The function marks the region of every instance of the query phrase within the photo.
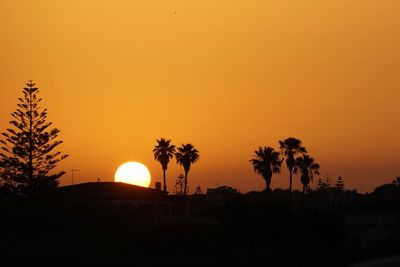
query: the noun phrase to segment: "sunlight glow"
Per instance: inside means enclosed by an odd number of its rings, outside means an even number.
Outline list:
[[[144,165],[140,163],[136,162],[129,162],[122,164],[117,170],[114,177],[115,182],[121,182],[140,186],[145,187],[149,187],[151,180],[151,176],[149,171],[147,167]]]

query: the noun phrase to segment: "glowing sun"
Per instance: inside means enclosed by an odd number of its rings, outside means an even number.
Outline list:
[[[151,176],[149,171],[147,167],[144,165],[140,163],[136,162],[129,162],[122,164],[117,170],[114,177],[115,182],[121,182],[140,186],[145,187],[149,187],[151,180]]]

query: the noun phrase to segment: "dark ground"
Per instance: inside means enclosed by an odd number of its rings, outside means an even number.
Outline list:
[[[400,254],[400,241],[398,237],[392,242],[364,248],[354,247],[346,241],[345,211],[334,209],[325,210],[288,208],[287,203],[268,202],[261,193],[255,193],[227,202],[223,207],[210,207],[210,213],[220,223],[211,224],[179,223],[155,225],[152,218],[128,207],[104,203],[72,201],[26,200],[22,201],[4,200],[0,202],[1,253],[0,265],[9,264],[48,264],[52,265],[103,264],[115,265],[120,264],[137,265],[154,264],[216,265],[229,266],[235,264],[247,265],[260,264],[267,266],[349,266],[355,263],[393,256]],[[391,265],[375,265],[382,267]]]

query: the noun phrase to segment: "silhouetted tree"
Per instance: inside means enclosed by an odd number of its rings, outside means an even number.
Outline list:
[[[0,176],[5,186],[11,190],[16,194],[28,197],[58,186],[60,177],[66,173],[63,171],[53,174],[49,174],[61,160],[65,159],[68,155],[62,155],[61,152],[54,152],[55,148],[60,145],[63,141],[56,140],[60,131],[56,128],[50,129],[51,123],[46,121],[47,117],[47,109],[42,109],[38,104],[43,100],[38,97],[39,90],[31,80],[23,90],[23,97],[18,99],[18,109],[10,115],[15,119],[9,122],[14,127],[9,129],[2,134],[5,139],[0,141],[3,145],[2,149],[5,153],[0,153]]]
[[[280,147],[284,156],[286,160],[286,164],[288,168],[290,175],[289,191],[291,194],[292,190],[292,180],[293,170],[296,164],[296,156],[304,154],[308,151],[302,146],[302,144],[301,140],[291,137],[290,137],[282,141],[279,141]]]
[[[326,185],[321,178],[319,178],[317,184],[317,190],[320,190],[326,188]]]
[[[194,194],[203,194],[203,191],[200,185],[198,185],[195,190]]]
[[[317,188],[318,192],[320,190],[328,189],[326,188],[331,187],[331,180],[332,180],[328,174],[324,180],[323,179],[319,179],[318,181]]]
[[[398,186],[400,186],[400,176],[396,177],[392,182],[394,184]]]
[[[379,186],[375,188],[371,195],[372,198],[375,203],[375,204],[378,209],[391,210],[395,210],[399,211],[400,209],[400,188],[397,184],[392,182],[393,183],[384,184]]]
[[[344,192],[344,181],[342,177],[340,176],[339,176],[335,184],[336,189],[340,192]]]
[[[254,159],[250,159],[251,164],[252,163],[254,170],[257,174],[261,175],[266,182],[266,191],[269,192],[271,191],[270,184],[273,173],[280,173],[281,165],[282,161],[280,158],[280,153],[275,151],[272,147],[259,147],[254,153],[253,158]]]
[[[175,154],[176,159],[178,164],[183,166],[184,167],[185,175],[185,180],[184,193],[186,196],[187,192],[187,181],[188,173],[190,170],[191,164],[195,163],[199,158],[199,150],[195,149],[193,145],[189,143],[190,144],[184,144],[183,143],[181,147],[178,147],[178,151]]]
[[[304,196],[305,192],[305,191],[307,187],[312,180],[314,175],[319,175],[320,164],[319,166],[319,164],[315,162],[314,158],[313,158],[308,155],[304,155],[296,159],[296,163],[293,171],[294,171],[295,174],[298,170],[299,171],[301,175],[300,179],[302,184],[303,184],[303,188],[302,192]]]
[[[166,172],[168,165],[170,159],[173,158],[175,151],[175,146],[171,144],[170,145],[171,140],[167,140],[164,138],[159,139],[161,140],[156,140],[158,144],[154,147],[153,151],[155,159],[160,162],[163,171],[163,175],[164,191],[167,192],[166,177]]]
[[[183,174],[180,174],[176,179],[174,191],[174,193],[178,195],[182,195],[184,193],[184,189],[185,177]]]

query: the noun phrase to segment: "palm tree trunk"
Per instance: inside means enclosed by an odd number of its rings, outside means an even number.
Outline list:
[[[266,191],[269,192],[271,191],[270,185],[270,181],[266,180]]]
[[[292,205],[292,169],[288,170],[290,171],[290,177],[289,192],[289,205]]]
[[[187,180],[188,172],[185,172],[185,176],[184,187],[184,195],[188,194],[187,193]]]
[[[163,169],[163,178],[164,188],[164,192],[167,192],[166,179],[166,171],[167,170]]]
[[[305,205],[305,194],[306,186],[307,185],[303,184],[302,197],[302,202],[301,200],[302,204],[302,208],[304,211]]]

